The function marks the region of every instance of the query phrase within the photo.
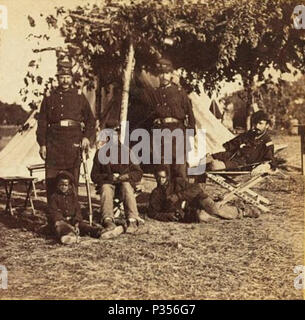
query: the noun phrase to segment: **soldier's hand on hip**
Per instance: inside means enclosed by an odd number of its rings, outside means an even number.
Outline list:
[[[41,146],[39,152],[40,155],[43,160],[46,160],[46,146]]]
[[[89,149],[90,143],[90,142],[88,138],[84,137],[82,140],[81,146],[83,151],[84,150],[87,154]]]

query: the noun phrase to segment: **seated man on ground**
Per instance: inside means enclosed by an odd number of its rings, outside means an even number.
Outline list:
[[[207,222],[215,216],[227,219],[232,219],[237,218],[238,214],[237,208],[226,205],[219,209],[215,202],[202,190],[198,184],[190,184],[182,178],[176,178],[175,182],[170,181],[169,178],[168,167],[161,165],[156,168],[155,175],[157,182],[157,187],[152,191],[149,202],[149,206],[148,217],[161,221],[198,222]]]
[[[57,174],[56,181],[56,192],[52,194],[48,208],[48,220],[54,230],[56,235],[62,244],[70,244],[78,242],[78,235],[89,235],[95,238],[99,238],[101,234],[101,228],[91,226],[83,220],[75,186],[74,177],[70,172],[65,171],[61,171]]]
[[[252,174],[254,175],[263,173],[268,171],[272,168],[274,168],[274,145],[268,133],[268,129],[271,122],[267,114],[261,110],[259,110],[253,114],[251,118],[252,128],[248,131],[239,135],[231,140],[223,144],[226,151],[207,156],[207,170],[237,169],[240,168],[257,163],[262,163],[253,169]]]
[[[137,229],[144,224],[144,220],[140,218],[136,202],[135,191],[136,184],[141,181],[143,172],[139,166],[132,163],[130,159],[128,165],[121,162],[121,146],[124,148],[120,143],[118,139],[119,133],[118,127],[113,126],[112,128],[108,126],[109,129],[113,129],[113,133],[112,138],[113,148],[118,148],[118,157],[117,161],[110,161],[106,164],[100,162],[99,155],[100,149],[97,150],[93,161],[93,165],[91,173],[91,179],[97,186],[97,190],[100,195],[101,207],[101,222],[104,229],[101,238],[112,238],[118,236],[123,232],[123,228],[120,226],[116,226],[114,219],[114,209],[113,202],[115,196],[119,196],[123,201],[125,213],[127,220],[127,226],[126,233],[132,233],[137,232]],[[101,148],[105,147],[107,142],[109,142],[109,137],[104,141],[100,141]],[[128,154],[130,157],[130,150],[128,149]]]

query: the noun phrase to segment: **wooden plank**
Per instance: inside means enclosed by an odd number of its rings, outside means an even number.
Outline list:
[[[214,174],[207,173],[208,178],[225,188],[234,193],[234,194],[242,199],[246,202],[251,204],[257,207],[264,212],[269,212],[269,208],[268,208],[261,204],[260,203],[249,196],[245,194],[246,193],[239,190],[238,190],[226,182],[224,178],[220,176],[218,176]],[[222,201],[221,200],[221,205],[223,205],[230,200],[227,199]]]

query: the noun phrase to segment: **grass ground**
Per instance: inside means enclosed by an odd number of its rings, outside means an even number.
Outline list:
[[[272,201],[270,213],[261,215],[258,219],[244,218],[231,221],[217,220],[207,224],[193,224],[163,223],[146,219],[146,223],[149,227],[149,232],[141,235],[130,235],[124,234],[113,240],[97,240],[86,237],[77,245],[66,247],[58,244],[51,238],[36,231],[45,221],[43,211],[45,207],[45,199],[41,193],[34,204],[38,209],[35,217],[26,212],[13,217],[4,214],[5,198],[2,189],[0,196],[0,263],[8,268],[8,290],[0,290],[0,299],[302,299],[302,291],[294,289],[294,266],[304,265],[304,180],[299,171],[291,171],[285,176],[275,176],[260,185],[257,190]],[[280,154],[294,167],[300,166],[299,137],[278,136],[274,137],[275,143],[288,144],[287,149]],[[142,199],[142,210],[148,194],[155,184],[147,179],[144,183],[146,194]],[[206,187],[212,196],[217,197],[222,190],[209,183]],[[83,186],[80,193],[84,194]],[[16,196],[18,202],[19,192]]]

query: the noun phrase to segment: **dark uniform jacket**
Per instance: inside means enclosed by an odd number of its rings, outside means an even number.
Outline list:
[[[192,128],[195,129],[195,118],[193,113],[192,104],[185,91],[177,86],[173,84],[165,87],[151,88],[144,89],[141,95],[141,99],[144,105],[148,106],[148,110],[151,110],[153,119],[162,119],[170,117],[180,120],[182,127]]]
[[[100,116],[100,128],[101,130],[105,128],[113,127],[120,123],[121,101],[122,103],[122,91],[121,87],[123,86],[116,82],[115,83],[108,87],[109,91],[108,93],[106,90],[105,99],[105,107],[101,115]]]
[[[262,136],[258,136],[255,130],[251,129],[251,130],[239,135],[233,139],[227,142],[223,145],[226,150],[227,151],[214,154],[213,157],[224,162],[227,168],[235,168],[239,166],[244,166],[244,165],[267,161],[271,161],[271,166],[275,165],[274,164],[274,145],[270,137],[266,131]]]
[[[148,216],[151,218],[162,221],[175,221],[173,212],[180,207],[182,202],[186,201],[192,206],[195,200],[204,199],[209,196],[196,184],[191,184],[186,181],[182,178],[176,178],[174,183],[170,182],[165,186],[157,186],[152,192],[150,196]],[[174,194],[180,199],[176,203],[172,203],[169,199],[169,197]]]
[[[141,180],[143,172],[139,166],[134,164],[130,160],[128,164],[122,164],[119,156],[118,164],[111,164],[113,163],[104,164],[100,163],[98,153],[99,155],[99,150],[97,150],[93,161],[93,165],[91,173],[91,179],[97,186],[97,190],[99,190],[99,187],[104,184],[114,184],[113,177],[113,173],[117,173],[121,175],[128,174],[128,180],[123,180],[129,182],[135,188],[137,183]],[[120,147],[118,153],[120,156]]]
[[[80,206],[76,195],[72,189],[65,194],[58,190],[51,196],[51,198],[48,209],[49,217],[51,222],[55,223],[58,221],[63,220],[72,224],[74,224],[78,222],[82,222],[83,218],[82,218]]]
[[[95,121],[89,104],[84,94],[73,88],[67,91],[63,91],[58,88],[43,98],[38,119],[37,137],[37,141],[40,146],[46,145],[47,149],[47,153],[46,166],[51,168],[62,169],[67,169],[78,165],[80,156],[80,143],[83,137],[91,138],[95,131]],[[72,126],[58,126],[59,122],[66,119],[77,121],[76,125]],[[81,123],[84,123],[84,130],[82,130]]]

